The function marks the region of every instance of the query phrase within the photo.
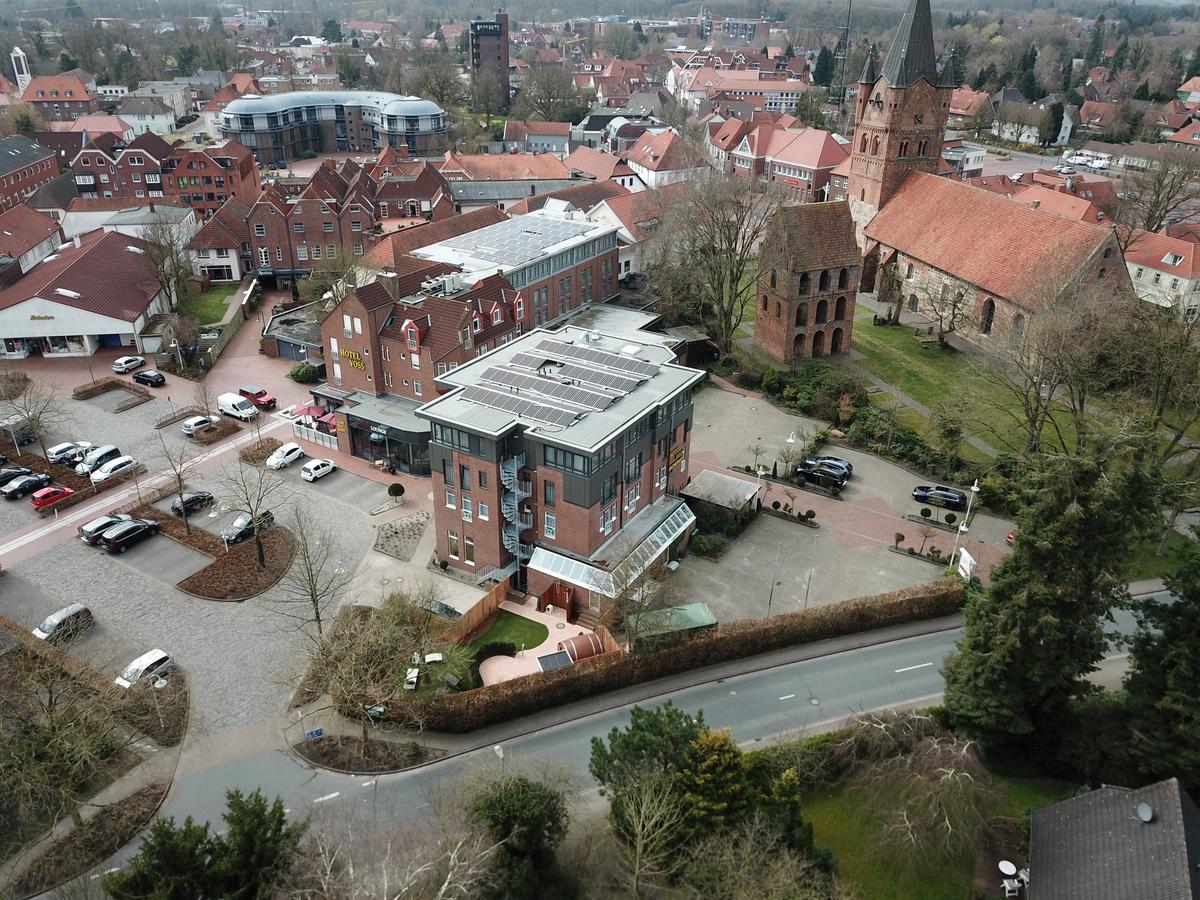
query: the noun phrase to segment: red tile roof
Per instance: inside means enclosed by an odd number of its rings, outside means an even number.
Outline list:
[[[1038,209],[1044,210],[1076,220],[1096,224],[1103,220],[1104,215],[1094,203],[1074,195],[1038,185],[1022,185],[1012,199]]]
[[[546,136],[569,137],[571,126],[571,122],[559,122],[527,121],[510,119],[505,122],[504,141],[525,141],[531,136]]]
[[[1118,112],[1118,104],[1106,101],[1085,101],[1080,108],[1080,122],[1085,126],[1097,129],[1108,129],[1115,123]]]
[[[1139,229],[1134,231],[1132,239],[1125,252],[1125,258],[1128,263],[1149,268],[1181,277],[1192,279],[1200,277],[1200,245],[1192,241],[1163,234],[1153,233]]]
[[[17,259],[50,236],[60,232],[59,225],[53,218],[26,205],[20,204],[0,213],[0,253],[12,258]]]
[[[145,254],[146,242],[119,233],[97,230],[80,237],[80,247],[69,246],[48,257],[0,294],[0,309],[5,309],[36,297],[97,314],[131,322],[144,312],[161,289]]]
[[[955,116],[972,117],[980,110],[985,103],[990,103],[990,95],[985,91],[976,91],[968,87],[964,86],[954,90],[951,97],[950,106],[950,114]]]
[[[600,181],[634,174],[623,158],[588,147],[582,146],[572,151],[563,161],[570,173],[582,173]]]
[[[567,167],[557,157],[547,154],[456,154],[452,151],[447,151],[441,163],[435,164],[446,177],[482,181],[522,180],[528,179],[565,180],[569,178]]]
[[[247,222],[251,207],[235,197],[230,197],[204,224],[190,242],[189,247],[197,249],[240,249],[242,243],[249,241],[249,228]]]
[[[976,176],[962,180],[965,184],[1001,195],[1011,197],[1019,190],[1019,183],[1014,181],[1008,175],[990,175],[988,176]]]
[[[663,218],[665,212],[687,187],[686,182],[675,182],[661,188],[631,193],[606,200],[604,204],[615,217],[619,220],[635,241],[642,241],[652,229],[647,227]]]
[[[404,229],[386,236],[366,253],[364,260],[367,264],[385,268],[394,266],[399,256],[420,248],[500,222],[507,221],[508,217],[496,207],[490,206],[437,221],[429,222]]]
[[[765,149],[765,156],[772,161],[818,170],[835,167],[850,156],[850,145],[838,142],[830,132],[814,128],[807,128],[798,132],[783,130],[775,128]]]
[[[912,172],[864,231],[867,238],[912,257],[990,293],[1025,306],[1033,302],[1048,279],[1061,272],[1077,272],[1107,243],[1112,241],[1112,229],[1073,221],[1010,201],[1005,197],[945,178]]]
[[[1200,124],[1196,123],[1189,123],[1168,138],[1168,141],[1193,147],[1200,146]]]
[[[664,131],[657,134],[647,132],[642,135],[629,151],[627,158],[631,164],[635,163],[650,171],[666,171],[697,168],[697,162],[689,158],[685,142],[679,135],[672,131]]]
[[[63,74],[50,76],[34,76],[21,97],[22,102],[48,102],[68,100],[72,102],[94,99],[95,95],[88,91],[86,84],[75,76]],[[67,90],[71,92],[70,96],[67,95]]]
[[[543,208],[549,199],[560,199],[569,202],[576,208],[586,212],[604,200],[629,194],[628,190],[616,181],[609,180],[584,183],[579,185],[523,199],[517,203],[509,206],[506,211],[511,216],[521,215]]]

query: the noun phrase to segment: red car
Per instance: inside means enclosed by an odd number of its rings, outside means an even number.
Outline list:
[[[263,410],[271,410],[275,408],[277,404],[276,398],[271,395],[264,389],[254,386],[243,386],[239,391],[239,395],[247,399],[257,407]]]
[[[1009,532],[1006,536],[1005,541],[1009,546],[1013,545],[1018,533],[1017,529]]]
[[[74,490],[68,487],[55,485],[38,490],[31,497],[31,505],[36,510],[40,510],[57,502],[73,494]]]

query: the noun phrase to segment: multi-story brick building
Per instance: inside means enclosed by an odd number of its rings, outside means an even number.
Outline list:
[[[756,342],[775,358],[791,363],[808,358],[844,352],[850,347],[861,262],[848,203],[844,202],[794,204],[778,210],[761,244],[758,283],[758,302],[754,330]]]
[[[421,407],[416,415],[432,425],[430,448],[438,558],[459,571],[475,574],[479,581],[511,575],[516,585],[574,610],[584,607],[599,609],[657,561],[674,554],[696,519],[676,493],[687,482],[694,388],[704,373],[676,364],[670,349],[620,336],[570,327],[552,332],[538,328],[439,378],[447,392]]]
[[[224,146],[205,148],[178,148],[167,160],[163,176],[166,197],[176,197],[184,204],[201,211],[203,218],[209,218],[231,196],[248,203],[257,199],[262,187],[252,153],[236,141],[228,141]]]
[[[153,133],[140,135],[128,144],[108,137],[91,139],[69,162],[79,196],[122,199],[163,198],[165,194],[163,173],[173,152],[171,145]]]
[[[607,301],[618,294],[618,272],[617,226],[588,220],[583,213],[561,200],[550,200],[542,209],[410,251],[420,258],[445,263],[461,271],[463,280],[471,284],[492,273],[502,273],[521,294],[518,304],[518,321],[527,329],[548,324],[591,303]]]
[[[35,76],[21,95],[21,102],[30,105],[44,121],[71,121],[83,115],[97,112],[98,106],[95,92],[81,79],[71,74]]]
[[[510,80],[509,23],[507,13],[499,12],[493,20],[478,20],[470,22],[469,31],[469,54],[472,79],[476,79],[485,72],[495,77],[501,89],[502,103],[507,106],[511,90]]]
[[[0,141],[0,202],[5,210],[23,202],[40,186],[57,177],[60,171],[59,163],[55,152],[22,135],[14,135]]]

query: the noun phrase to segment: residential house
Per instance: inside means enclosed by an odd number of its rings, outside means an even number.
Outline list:
[[[612,181],[631,192],[642,191],[647,187],[623,157],[584,146],[580,146],[574,149],[564,160],[571,177],[592,179],[597,182]]]
[[[550,153],[561,157],[566,156],[569,151],[569,142],[571,127],[571,122],[548,122],[508,119],[505,123],[503,142],[505,151],[511,153]]]
[[[1086,100],[1080,108],[1080,127],[1090,132],[1111,132],[1118,121],[1119,113],[1119,103],[1103,101]]]
[[[674,182],[660,188],[608,198],[593,206],[588,212],[589,219],[617,227],[619,276],[621,280],[648,272],[652,254],[650,242],[670,209],[686,189],[686,182]]]
[[[252,208],[237,197],[230,197],[213,215],[206,220],[187,246],[192,263],[193,271],[197,279],[221,282],[239,282],[252,268],[249,216]]]
[[[63,235],[58,223],[53,218],[21,203],[0,212],[0,288],[9,286],[52,253],[64,242]]]
[[[710,169],[705,161],[691,152],[683,138],[673,131],[666,131],[657,134],[645,133],[630,150],[627,157],[628,165],[646,186],[652,189],[661,187],[672,182],[699,177]]]
[[[70,121],[82,115],[95,113],[98,108],[95,90],[89,89],[86,82],[71,74],[49,76],[34,76],[21,96],[21,102],[30,105],[44,121]]]
[[[171,107],[161,98],[150,96],[129,96],[124,99],[117,108],[117,115],[130,124],[135,135],[149,132],[162,136],[174,132],[176,115]]]
[[[949,128],[962,130],[971,129],[979,117],[990,117],[992,99],[986,91],[976,91],[964,85],[954,90],[951,96],[948,123]]]
[[[1133,288],[1139,298],[1157,305],[1174,309],[1189,321],[1194,321],[1200,308],[1200,245],[1192,240],[1137,229],[1132,234],[1124,254]]]

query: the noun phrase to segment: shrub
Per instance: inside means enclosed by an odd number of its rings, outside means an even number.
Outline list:
[[[778,511],[781,507],[781,502],[778,500],[774,500],[771,505],[773,510]]]
[[[868,403],[864,381],[840,367],[818,360],[809,360],[792,373],[770,369],[762,376],[761,386],[764,392],[795,407],[798,411],[835,422],[842,421],[853,410]]]
[[[405,489],[403,484],[399,482],[394,482],[389,485],[387,491],[389,498],[398,499],[404,496],[405,492]]]
[[[703,556],[715,556],[721,554],[729,540],[723,535],[719,534],[695,534],[690,541],[693,552]]]
[[[894,547],[898,548],[900,544],[904,542],[905,538],[904,534],[900,532],[896,532],[894,535]]]
[[[929,519],[932,515],[932,510],[927,507],[923,507],[920,511],[920,516],[924,519]]]
[[[293,367],[289,373],[290,378],[300,384],[314,384],[320,381],[320,372],[318,367],[306,362],[302,362]]]
[[[804,518],[809,521],[815,520],[816,515],[816,511],[812,509],[807,509],[804,514]]]
[[[302,149],[296,155],[298,160],[308,160],[316,158],[316,152],[310,149]]]
[[[796,771],[803,789],[810,790],[833,784],[843,773],[843,766],[840,755],[835,752],[836,745],[845,737],[844,731],[834,731],[747,752],[744,756],[746,769],[752,783],[763,791],[768,791],[773,783],[789,769]]]
[[[945,524],[949,525],[953,525],[957,520],[957,516],[953,513],[947,513],[944,518]]]

